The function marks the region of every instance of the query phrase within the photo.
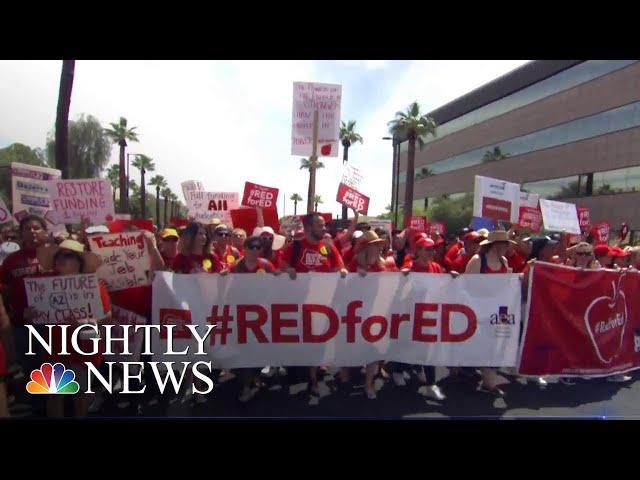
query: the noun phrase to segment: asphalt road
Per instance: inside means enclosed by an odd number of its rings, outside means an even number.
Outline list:
[[[100,413],[89,415],[93,417],[212,417],[230,418],[241,417],[298,417],[351,418],[537,418],[561,417],[582,418],[591,417],[640,419],[640,372],[632,372],[633,380],[626,384],[609,383],[603,379],[577,380],[575,385],[567,386],[560,383],[549,384],[543,391],[533,383],[523,384],[522,380],[503,375],[505,383],[501,387],[507,395],[500,399],[476,390],[477,384],[474,379],[449,377],[447,368],[437,368],[437,381],[447,399],[441,402],[425,398],[417,393],[420,383],[413,377],[407,381],[407,387],[396,387],[391,380],[376,379],[378,399],[367,400],[362,388],[363,376],[353,368],[352,381],[353,388],[349,391],[333,390],[332,370],[326,374],[321,386],[321,400],[318,406],[309,406],[304,384],[297,384],[298,393],[291,395],[283,377],[264,378],[265,385],[249,403],[241,404],[237,399],[240,387],[236,378],[216,385],[206,404],[194,404],[192,400],[177,397],[161,396],[159,402],[148,406],[152,394],[139,396],[116,394],[107,399]],[[39,417],[43,412],[32,409],[27,393],[17,384],[14,389],[16,398],[10,407],[12,417]],[[129,399],[129,406],[124,404]]]

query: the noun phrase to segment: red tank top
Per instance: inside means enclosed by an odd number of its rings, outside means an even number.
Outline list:
[[[504,274],[508,273],[507,266],[501,259],[502,267],[498,270],[494,270],[489,267],[486,257],[486,255],[480,255],[481,261],[481,266],[480,273],[493,274]]]

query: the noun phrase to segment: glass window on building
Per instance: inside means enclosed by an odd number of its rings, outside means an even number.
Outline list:
[[[588,175],[575,175],[575,176],[524,183],[522,186],[525,191],[537,194],[544,198],[550,199],[567,198],[587,195]]]
[[[633,192],[640,191],[640,166],[636,166],[626,168],[594,173],[593,180],[593,195],[603,195],[617,193]]]

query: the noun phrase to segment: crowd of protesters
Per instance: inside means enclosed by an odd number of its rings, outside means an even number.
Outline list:
[[[447,237],[437,234],[431,236],[408,229],[387,231],[359,221],[356,214],[348,229],[338,230],[327,225],[321,214],[304,215],[300,228],[277,233],[265,224],[258,208],[258,225],[249,236],[242,228],[231,229],[217,220],[207,225],[191,223],[180,228],[168,227],[156,232],[144,232],[153,271],[169,270],[181,274],[206,273],[223,275],[240,273],[287,275],[295,282],[297,273],[322,272],[345,276],[350,272],[364,276],[384,272],[445,274],[454,277],[467,274],[521,274],[524,297],[530,268],[534,261],[550,262],[585,269],[640,269],[640,247],[597,245],[588,235],[569,245],[564,234],[528,237],[515,229],[493,231],[464,229]],[[36,216],[23,217],[18,228],[6,227],[0,232],[0,392],[0,417],[9,416],[9,404],[16,396],[8,387],[9,379],[27,375],[43,361],[63,361],[69,365],[90,361],[97,366],[103,361],[100,353],[91,358],[58,357],[55,350],[61,339],[53,339],[54,352],[50,355],[27,356],[27,329],[22,326],[32,321],[34,313],[27,305],[24,279],[32,277],[94,273],[100,264],[100,258],[89,251],[88,237],[109,232],[107,227],[84,224],[72,234],[64,233],[53,236],[48,233],[46,221]],[[320,401],[319,374],[327,369],[321,366],[282,367],[271,365],[263,368],[247,368],[218,372],[217,381],[222,382],[237,377],[239,402],[248,402],[261,391],[264,376],[285,375],[290,385],[308,382],[308,403],[316,406]],[[394,362],[374,362],[364,366],[364,393],[369,400],[376,399],[375,377],[389,379],[399,387],[405,387],[407,378],[413,373],[422,385],[416,393],[440,401],[447,398],[436,383],[435,366],[402,364]],[[113,304],[151,320],[151,285],[110,292],[101,283],[100,290],[105,316],[99,319],[69,320],[74,326],[84,322],[105,322]],[[479,390],[502,397],[505,393],[499,388],[497,369],[480,366],[476,369],[449,367],[450,375],[473,381],[480,371]],[[77,394],[73,400],[74,416],[85,416],[89,411],[99,412],[103,395]],[[60,396],[47,395],[42,410],[51,417],[64,416],[64,404]],[[352,368],[340,368],[332,384],[335,389],[351,389]],[[632,378],[625,375],[612,375],[609,381],[626,382]],[[205,403],[209,400],[204,394],[194,394],[194,402]],[[535,378],[535,382],[542,388],[546,387],[548,378]],[[86,379],[79,374],[81,389],[86,385]],[[573,384],[570,378],[561,378],[562,383]]]

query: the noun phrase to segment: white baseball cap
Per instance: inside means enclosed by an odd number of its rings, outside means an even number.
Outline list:
[[[268,226],[262,227],[256,227],[253,232],[253,236],[260,236],[264,233],[267,233],[273,236],[273,240],[272,249],[275,250],[280,250],[284,246],[285,242],[285,237],[281,235],[275,233],[272,227]]]

